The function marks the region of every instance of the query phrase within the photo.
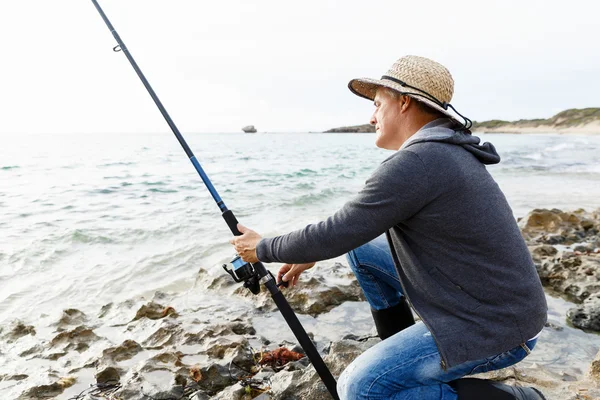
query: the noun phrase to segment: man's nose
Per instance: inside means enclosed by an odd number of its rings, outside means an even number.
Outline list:
[[[372,125],[376,125],[377,122],[375,113],[374,112],[370,119],[369,123]]]

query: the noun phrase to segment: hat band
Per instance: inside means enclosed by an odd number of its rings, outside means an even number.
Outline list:
[[[410,85],[403,81],[387,75],[384,75],[380,78],[383,80],[389,80],[396,83],[400,84],[401,86],[410,88],[418,91],[424,94],[426,96],[420,95],[424,97],[425,97],[434,102],[440,106],[446,111],[448,107],[448,103],[440,101],[437,98],[425,91],[416,87]]]
[[[472,121],[468,118],[459,113],[450,103],[442,102],[432,95],[425,91],[416,87],[410,85],[403,81],[393,77],[387,75],[383,75],[380,80],[388,80],[399,84],[403,87],[407,87],[420,92],[424,94],[416,93],[412,94],[423,97],[435,103],[441,107],[446,111],[449,107],[453,109],[465,122],[463,123],[464,129],[468,131],[472,125]]]

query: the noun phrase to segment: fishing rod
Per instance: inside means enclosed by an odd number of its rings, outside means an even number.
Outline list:
[[[264,285],[270,293],[272,298],[323,382],[334,399],[339,400],[335,380],[289,304],[280,290],[271,272],[267,270],[261,262],[251,263],[244,262],[237,254],[231,261],[233,269],[227,269],[227,265],[223,265],[224,270],[238,283],[244,282],[243,286],[247,288],[254,294],[258,294],[260,290],[260,284]],[[228,209],[173,121],[122,40],[96,0],[91,0],[114,37],[118,44],[112,50],[116,52],[123,52],[134,69],[157,106],[215,201],[220,210],[225,221],[234,236],[242,235],[237,227],[238,222],[233,212]]]

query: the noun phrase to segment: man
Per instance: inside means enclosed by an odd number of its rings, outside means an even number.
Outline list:
[[[349,84],[350,91],[362,97],[374,100],[375,110],[370,122],[377,128],[376,146],[396,152],[379,166],[356,197],[328,219],[282,236],[263,239],[255,232],[240,225],[242,235],[230,241],[244,261],[284,262],[277,278],[296,283],[301,272],[313,266],[314,262],[346,254],[371,306],[377,330],[382,341],[357,358],[341,375],[337,384],[341,399],[543,399],[541,393],[531,388],[518,388],[478,379],[459,379],[467,375],[506,367],[520,361],[531,352],[546,321],[547,309],[544,292],[527,248],[505,197],[484,165],[499,163],[500,159],[491,143],[479,144],[479,138],[471,136],[469,119],[462,123],[448,110],[453,93],[453,79],[445,67],[424,57],[406,56],[399,59],[381,79],[354,79]],[[407,300],[423,320],[415,325]]]

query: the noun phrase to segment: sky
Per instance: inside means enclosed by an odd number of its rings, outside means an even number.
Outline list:
[[[373,110],[371,102],[352,95],[346,85],[351,78],[382,76],[399,57],[410,54],[431,58],[448,67],[455,80],[454,107],[473,120],[547,118],[567,108],[600,107],[600,4],[597,0],[411,1],[386,0],[220,1],[190,0],[98,0],[181,132],[239,132],[242,126],[252,124],[262,132],[320,131],[336,127],[367,123]],[[112,52],[116,42],[90,0],[7,0],[0,3],[1,58],[0,63],[0,134],[50,133],[159,132],[170,130],[123,53]]]

